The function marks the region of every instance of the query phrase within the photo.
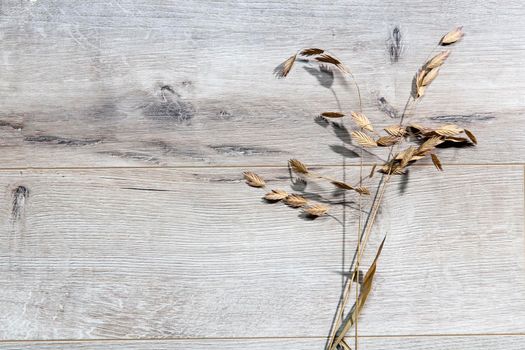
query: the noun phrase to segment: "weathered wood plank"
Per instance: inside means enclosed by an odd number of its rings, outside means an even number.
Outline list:
[[[190,350],[204,349],[237,350],[245,349],[262,350],[271,350],[275,349],[290,350],[302,349],[307,350],[316,350],[323,349],[324,339],[266,339],[236,339],[184,340],[126,341],[97,341],[75,342],[20,342],[0,343],[0,349],[19,350],[35,349],[40,350],[60,350],[64,349],[71,350],[84,349],[97,350],[110,348],[116,350],[124,349],[129,350],[147,350],[151,349],[160,350],[185,349]],[[430,350],[453,349],[469,350],[488,349],[522,350],[525,345],[525,336],[514,335],[516,336],[450,336],[428,337],[370,338],[361,338],[359,344],[361,349],[374,350],[381,349],[404,350],[417,350],[426,349]]]
[[[312,118],[321,111],[342,109],[346,111],[357,108],[355,93],[336,78],[331,90],[327,79],[318,79],[299,66],[286,81],[274,80],[271,70],[296,49],[307,46],[322,46],[330,49],[350,66],[361,83],[366,112],[375,123],[389,123],[387,100],[399,111],[405,103],[413,75],[442,33],[457,24],[464,24],[467,36],[454,52],[418,109],[417,119],[425,123],[452,122],[467,126],[480,136],[478,149],[446,150],[443,160],[448,163],[524,162],[525,145],[522,141],[525,79],[522,19],[525,14],[521,1],[487,2],[429,0],[424,3],[405,0],[378,0],[356,3],[335,0],[329,5],[316,1],[217,2],[179,1],[105,1],[84,3],[65,1],[9,1],[2,1],[0,24],[1,41],[0,124],[1,164],[5,167],[65,167],[80,166],[281,164],[292,156],[317,164],[340,164],[343,156],[356,163],[352,145],[342,148],[340,138],[347,139],[344,134],[316,124]],[[399,62],[391,63],[389,38],[394,27],[400,28],[402,38]]]
[[[243,185],[237,169],[216,169],[38,170],[0,172],[2,227],[0,231],[0,338],[4,340],[190,337],[277,337],[326,336],[340,294],[343,245],[347,254],[344,265],[348,265],[355,242],[356,211],[347,209],[345,230],[334,218],[343,219],[341,210],[333,210],[333,216],[311,221],[300,219],[296,210],[260,202],[261,191]],[[522,332],[525,321],[525,304],[523,210],[523,167],[449,167],[443,175],[428,167],[413,168],[408,182],[393,183],[368,251],[372,253],[383,233],[389,235],[380,263],[376,284],[359,326],[362,335]],[[267,179],[270,187],[289,188],[288,171],[284,168],[262,168],[257,171]],[[332,188],[309,183],[305,190],[308,194],[320,190],[325,200],[332,200]],[[340,168],[321,168],[320,172],[342,177]],[[347,173],[348,178],[356,176],[354,168]]]

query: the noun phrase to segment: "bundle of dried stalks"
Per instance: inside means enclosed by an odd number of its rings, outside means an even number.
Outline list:
[[[305,181],[327,181],[338,190],[351,191],[358,195],[359,211],[359,220],[357,230],[358,241],[356,252],[356,259],[344,286],[342,299],[338,306],[326,350],[351,349],[344,338],[353,326],[355,331],[355,350],[358,345],[357,325],[359,316],[370,294],[377,269],[377,263],[385,242],[384,237],[373,260],[361,283],[355,283],[355,302],[350,311],[345,315],[354,283],[359,280],[361,262],[388,184],[394,176],[404,174],[411,165],[425,158],[429,159],[438,171],[443,171],[443,165],[437,154],[440,146],[444,144],[461,145],[465,144],[476,145],[478,141],[473,132],[456,125],[448,124],[431,127],[404,123],[408,110],[421,100],[428,88],[438,76],[441,69],[451,54],[451,50],[445,50],[432,55],[417,71],[413,80],[413,87],[398,124],[385,127],[383,134],[376,129],[371,121],[363,112],[359,86],[349,69],[335,56],[319,48],[305,48],[298,51],[282,63],[276,72],[277,77],[286,77],[297,63],[317,64],[340,72],[351,77],[355,85],[359,100],[359,112],[351,111],[350,116],[355,128],[349,134],[363,156],[364,150],[385,147],[389,149],[388,159],[378,168],[375,163],[369,175],[363,177],[363,165],[361,157],[359,178],[352,184],[315,172],[304,163],[296,159],[289,160],[288,165],[295,175]],[[331,207],[325,203],[314,203],[300,194],[290,194],[283,190],[273,189],[264,195],[263,199],[273,203],[281,202],[292,208],[302,208],[304,214],[315,218],[327,215]],[[381,172],[383,177],[375,191],[365,226],[361,228],[361,197],[372,193],[364,182],[372,178],[375,172]],[[461,26],[442,36],[437,46],[449,46],[459,41],[464,34]],[[263,188],[266,184],[262,178],[254,173],[247,171],[244,175],[247,184],[253,187]],[[346,114],[338,111],[320,112],[321,117],[331,120],[344,121]]]

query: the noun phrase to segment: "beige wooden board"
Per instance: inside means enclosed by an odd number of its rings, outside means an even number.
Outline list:
[[[260,350],[293,350],[302,349],[307,350],[322,349],[324,345],[324,339],[240,339],[236,340],[226,339],[192,340],[165,340],[143,341],[93,341],[71,342],[12,342],[0,344],[0,349],[19,350],[34,349],[38,350],[87,349],[94,350],[105,349],[148,350],[152,349],[160,350],[183,349],[187,350],[200,349],[235,350],[247,349]],[[440,350],[444,349],[457,350],[497,349],[514,350],[522,350],[525,345],[525,336],[521,335],[508,336],[452,336],[430,337],[426,336],[418,337],[370,338],[359,338],[359,345],[361,349],[422,350]],[[350,343],[353,347],[353,339],[349,338]]]
[[[521,139],[524,132],[525,47],[522,26],[525,9],[521,1],[501,2],[377,0],[363,2],[333,1],[329,4],[317,1],[223,1],[219,2],[187,1],[24,1],[6,0],[1,3],[0,32],[0,144],[3,150],[0,160],[3,167],[60,167],[259,164],[280,165],[293,156],[315,164],[340,164],[345,156],[350,163],[356,163],[353,145],[342,146],[340,139],[349,140],[344,131],[318,125],[312,119],[321,111],[342,109],[347,112],[358,107],[355,92],[336,77],[331,90],[325,77],[320,84],[314,71],[298,67],[287,80],[275,80],[272,75],[273,68],[300,47],[321,46],[330,50],[350,66],[361,84],[365,111],[375,124],[384,125],[392,121],[379,109],[385,109],[384,100],[400,111],[408,95],[413,74],[425,59],[441,35],[456,25],[464,24],[467,36],[457,47],[418,109],[415,119],[425,123],[452,122],[466,126],[478,134],[481,143],[477,149],[445,150],[444,163],[499,163],[524,162],[525,144]],[[402,32],[399,62],[391,63],[389,38],[396,25]]]
[[[347,209],[345,230],[337,220],[344,218],[341,209],[333,209],[333,217],[304,221],[297,211],[278,204],[264,204],[259,198],[264,192],[244,185],[238,169],[130,169],[1,171],[0,175],[2,228],[0,235],[0,338],[4,340],[194,337],[282,337],[327,336],[342,285],[343,245],[347,269],[355,244],[356,210]],[[445,173],[437,173],[433,167],[414,167],[407,179],[392,183],[368,250],[371,256],[383,234],[389,234],[380,261],[374,289],[358,325],[362,335],[520,333],[525,323],[525,267],[523,225],[523,167],[448,166]],[[268,180],[269,188],[290,188],[287,168],[261,168],[257,171]],[[341,200],[329,185],[309,183],[303,190],[309,195],[320,191],[323,200]],[[317,171],[343,179],[342,168],[322,168]],[[354,168],[345,171],[349,181],[357,175]],[[347,195],[348,205],[355,207],[355,197]]]

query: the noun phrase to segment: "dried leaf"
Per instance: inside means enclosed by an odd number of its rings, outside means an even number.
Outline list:
[[[472,142],[472,143],[477,144],[477,139],[475,135],[469,130],[468,129],[464,129],[465,134],[467,135]]]
[[[256,174],[252,172],[244,172],[243,174],[247,184],[250,186],[255,187],[263,187],[265,186],[265,182],[261,177]]]
[[[450,125],[446,125],[442,126],[435,130],[435,133],[442,136],[454,136],[463,132],[463,129],[453,124],[448,124]]]
[[[288,194],[286,191],[280,190],[271,190],[271,192],[266,193],[264,197],[265,200],[273,202],[282,200],[288,196]]]
[[[364,186],[359,186],[355,188],[355,191],[362,195],[370,195],[370,192],[368,188]]]
[[[340,118],[346,116],[342,113],[336,112],[324,112],[320,114],[322,115],[321,116],[328,118]]]
[[[332,184],[337,187],[341,189],[348,190],[353,190],[354,188],[350,185],[344,182],[338,181],[331,181]]]
[[[401,139],[400,137],[392,136],[382,136],[376,141],[378,145],[378,146],[385,147],[391,146],[399,142]]]
[[[464,35],[464,33],[461,26],[460,26],[451,31],[442,37],[439,43],[442,46],[444,46],[452,44],[456,42],[461,39]]]
[[[315,48],[305,48],[307,49],[303,49],[300,53],[300,55],[305,56],[312,56],[321,54],[325,51],[323,49]]]
[[[302,174],[308,174],[309,172],[309,171],[306,165],[298,160],[296,159],[291,159],[290,158],[289,163],[292,168],[294,172]]]
[[[374,131],[373,127],[369,120],[363,113],[357,112],[351,112],[351,115],[353,120],[356,124],[359,127],[365,130],[372,132]]]
[[[389,135],[399,137],[403,137],[406,133],[406,129],[399,125],[393,125],[385,128],[384,127],[384,131],[388,133]]]
[[[304,211],[307,215],[317,217],[321,216],[326,215],[329,209],[329,207],[325,205],[320,204],[316,204],[308,207],[304,209]]]
[[[379,247],[375,257],[370,267],[365,275],[356,303],[352,309],[350,316],[343,323],[341,329],[338,333],[337,337],[332,346],[332,349],[336,349],[339,344],[343,341],[344,337],[351,328],[355,323],[360,314],[369,295],[372,289],[374,276],[377,270],[377,262],[383,248],[386,237],[386,235]]]
[[[425,68],[430,69],[440,67],[446,60],[449,56],[451,52],[450,50],[446,50],[439,53],[433,57],[425,64]]]
[[[376,147],[377,143],[368,135],[363,132],[359,131],[353,131],[351,134],[353,139],[358,142],[361,146],[366,147]]]
[[[280,65],[279,66],[275,73],[276,77],[279,78],[283,78],[287,76],[293,67],[297,57],[297,54],[295,54],[290,57]]]
[[[433,153],[432,152],[431,157],[432,161],[434,165],[439,171],[443,171],[442,165],[437,155]]]
[[[292,207],[296,208],[301,207],[307,204],[309,202],[303,196],[295,194],[291,194],[284,199],[283,198],[284,203]]]

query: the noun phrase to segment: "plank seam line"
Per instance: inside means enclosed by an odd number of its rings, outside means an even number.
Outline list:
[[[91,339],[55,339],[43,340],[39,339],[19,340],[14,339],[4,340],[0,340],[0,344],[19,343],[63,343],[102,342],[146,342],[169,341],[205,341],[214,340],[218,341],[243,340],[292,340],[299,339],[326,340],[327,336],[298,336],[264,337],[187,337],[145,338],[113,338],[103,339],[99,338]],[[425,338],[468,337],[524,337],[525,333],[452,333],[450,334],[410,334],[388,335],[361,335],[358,337],[371,339],[406,338]]]
[[[146,169],[161,169],[209,169],[222,168],[227,169],[268,168],[286,168],[286,165],[245,164],[247,165],[205,165],[201,166],[197,165],[171,166],[112,166],[74,167],[0,167],[0,171],[27,171],[50,170],[93,170]],[[443,167],[458,167],[462,166],[477,167],[520,167],[525,166],[525,163],[450,163],[451,164],[442,163]],[[359,164],[317,164],[309,163],[308,167],[359,167]],[[432,164],[414,164],[410,167],[419,167],[423,168],[435,166]],[[376,163],[364,163],[363,166],[372,166]]]

